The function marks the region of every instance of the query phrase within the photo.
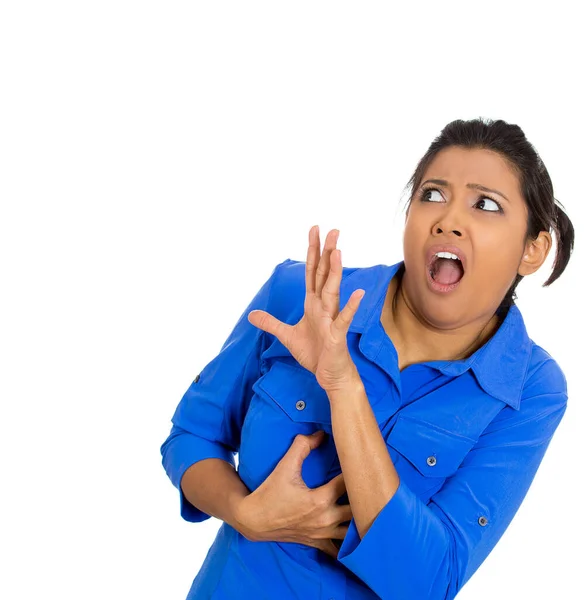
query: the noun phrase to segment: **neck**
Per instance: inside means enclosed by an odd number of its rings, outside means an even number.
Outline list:
[[[440,360],[460,360],[468,357],[484,344],[493,334],[499,325],[499,320],[496,315],[469,323],[456,329],[446,330],[436,328],[419,316],[404,293],[401,278],[394,277],[390,284],[384,307],[381,321],[392,340],[398,353],[400,370],[412,363]]]

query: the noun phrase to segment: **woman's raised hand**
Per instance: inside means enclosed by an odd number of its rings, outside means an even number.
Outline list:
[[[346,336],[354,315],[365,292],[360,289],[353,292],[343,310],[339,311],[340,289],[342,274],[341,252],[335,247],[340,231],[332,229],[327,236],[322,254],[320,250],[319,226],[313,226],[310,230],[306,266],[306,294],[304,304],[304,314],[298,323],[294,325],[283,323],[264,310],[254,310],[249,313],[248,319],[251,324],[275,336],[290,352],[293,357],[305,368],[316,375],[317,381],[326,391],[338,389],[346,384],[357,372],[348,350]]]

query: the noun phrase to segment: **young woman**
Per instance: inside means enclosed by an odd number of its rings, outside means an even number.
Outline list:
[[[573,225],[555,200],[548,171],[519,127],[505,122],[476,120],[449,123],[420,160],[412,179],[404,236],[404,261],[365,268],[343,268],[335,229],[328,234],[321,254],[318,227],[310,229],[307,263],[288,259],[277,265],[239,320],[221,350],[192,383],[174,412],[172,431],[161,447],[164,469],[179,491],[182,518],[195,523],[214,516],[224,521],[188,594],[188,599],[437,600],[454,598],[495,546],[520,507],[567,405],[566,379],[555,360],[528,337],[514,292],[521,279],[537,271],[548,256],[555,232],[557,248],[553,271],[545,285],[553,283],[564,271],[573,249]],[[234,453],[239,452],[238,474],[235,470]]]

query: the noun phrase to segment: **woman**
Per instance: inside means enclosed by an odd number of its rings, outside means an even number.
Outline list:
[[[310,229],[307,263],[288,259],[278,265],[240,318],[220,352],[191,384],[174,413],[172,430],[161,448],[165,470],[180,494],[182,517],[195,523],[214,516],[224,521],[189,592],[188,599],[344,599],[437,600],[454,598],[500,539],[522,502],[567,406],[566,379],[553,357],[528,338],[514,291],[522,278],[537,271],[548,257],[554,231],[558,245],[553,271],[545,285],[553,283],[564,271],[573,249],[573,225],[554,199],[549,173],[518,125],[479,119],[449,123],[421,159],[411,180],[404,236],[404,260],[391,266],[343,268],[335,230],[328,234],[321,254],[318,227]],[[238,474],[234,469],[235,452],[239,452]]]

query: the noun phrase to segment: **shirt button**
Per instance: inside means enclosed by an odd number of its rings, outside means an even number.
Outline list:
[[[305,408],[306,404],[303,400],[299,400],[298,402],[297,400],[296,406],[297,410],[302,410]]]
[[[194,380],[193,383],[197,383],[198,382],[200,378],[200,374],[198,374]]]
[[[478,520],[479,525],[484,526],[486,526],[488,522],[488,519],[484,516],[480,516]]]
[[[427,464],[430,466],[435,466],[437,461],[436,460],[435,456],[429,456],[427,459]]]

